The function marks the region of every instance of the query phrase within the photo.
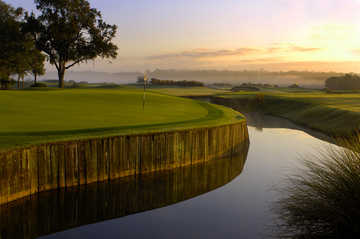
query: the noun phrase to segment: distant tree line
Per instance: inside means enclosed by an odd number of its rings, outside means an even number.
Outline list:
[[[201,82],[197,81],[190,81],[184,80],[180,81],[166,80],[161,80],[156,78],[152,78],[151,80],[151,84],[154,85],[164,85],[175,86],[188,87],[192,87],[203,86],[205,85]]]
[[[7,88],[14,83],[13,75],[18,75],[18,86],[20,89],[20,80],[29,73],[34,75],[34,85],[38,84],[37,81],[37,76],[45,73],[44,62],[47,59],[49,63],[55,66],[58,72],[58,82],[60,88],[64,88],[65,83],[64,78],[66,70],[78,64],[92,60],[98,57],[105,58],[116,58],[118,47],[111,42],[116,35],[117,29],[117,25],[110,25],[103,21],[101,13],[94,8],[91,8],[89,2],[85,0],[35,0],[36,8],[39,15],[35,15],[35,13],[29,13],[20,8],[14,8],[0,0],[0,44],[1,48],[0,55],[0,84],[3,89]]]
[[[332,90],[360,90],[360,78],[358,75],[354,74],[346,74],[342,76],[332,77],[328,78],[325,83],[326,88]]]
[[[232,84],[226,83],[217,82],[217,83],[210,84],[213,85],[211,86],[222,88],[228,87],[232,87]]]
[[[190,87],[199,87],[204,86],[204,83],[197,81],[190,81],[184,80],[180,81],[168,80],[161,80],[156,78],[152,78],[149,80],[151,81],[146,83],[153,85],[169,86],[173,86]],[[144,77],[141,76],[137,78],[137,83],[139,84],[143,84],[144,82]]]
[[[244,87],[258,87],[271,88],[275,88],[279,87],[279,86],[275,84],[273,84],[275,85],[271,84],[263,83],[265,84],[259,83],[253,83],[249,82],[247,83],[242,83],[241,86]]]
[[[235,83],[241,79],[250,81],[254,82],[259,81],[265,78],[270,79],[284,79],[296,77],[307,81],[311,80],[315,81],[324,82],[328,78],[334,76],[341,76],[341,73],[333,72],[324,72],[302,71],[282,71],[274,72],[262,70],[245,70],[241,71],[223,70],[174,70],[156,69],[155,71],[151,72],[151,76],[159,78],[165,78],[169,79],[174,78],[185,78],[189,79],[193,77],[199,79],[226,79],[226,81],[231,80]]]

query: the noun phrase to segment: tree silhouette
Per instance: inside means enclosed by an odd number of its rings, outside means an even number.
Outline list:
[[[91,8],[89,2],[85,0],[35,0],[37,10],[41,12],[37,18],[34,14],[26,15],[27,29],[34,38],[37,48],[47,54],[50,63],[55,66],[58,72],[59,84],[59,88],[64,88],[64,81],[65,71],[75,65],[92,60],[98,57],[107,58],[116,58],[117,54],[117,46],[110,41],[116,36],[117,25],[109,25],[102,20],[102,16],[100,12],[94,8]]]
[[[7,4],[0,0],[0,44],[1,48],[0,55],[0,80],[1,88],[4,89],[8,88],[13,81],[10,76],[20,71],[23,72],[25,67],[22,52],[24,52],[24,48],[26,47],[26,42],[21,31],[21,26],[20,19],[24,11],[20,8],[16,9]]]

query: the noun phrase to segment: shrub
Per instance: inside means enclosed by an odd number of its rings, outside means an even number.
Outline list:
[[[70,85],[66,86],[66,88],[80,88],[80,84],[74,81],[72,81]]]
[[[114,83],[106,83],[102,84],[98,86],[97,86],[93,88],[98,88],[109,89],[122,88],[122,86]]]
[[[36,88],[34,87],[38,88],[42,88],[47,87],[47,84],[46,83],[38,82],[36,83],[31,85],[30,87]]]
[[[256,102],[259,106],[260,105],[264,104],[265,97],[264,94],[257,94],[255,97]]]
[[[358,75],[352,74],[345,74],[344,76],[332,77],[327,79],[325,83],[326,88],[330,89],[331,90],[359,90],[360,88],[360,78]]]
[[[296,84],[293,84],[288,87],[290,88],[300,88],[300,86]]]
[[[314,156],[309,159],[303,160],[304,169],[300,170],[300,173],[293,175],[288,178],[287,185],[281,191],[283,195],[276,203],[274,209],[278,216],[280,231],[279,236],[289,238],[357,238],[360,234],[360,149],[359,136],[349,140],[339,142],[347,147],[336,149],[332,148],[319,153],[319,156]]]

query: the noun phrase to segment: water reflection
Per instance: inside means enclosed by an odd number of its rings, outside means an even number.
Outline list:
[[[231,181],[242,172],[247,156],[249,144],[241,145],[238,153],[230,158],[225,158],[205,163],[163,172],[125,178],[112,182],[100,183],[74,188],[52,192],[47,192],[14,202],[8,205],[0,207],[0,239],[17,238],[26,238],[30,239],[84,225],[120,217],[144,211],[162,207],[195,197],[218,188]]]
[[[282,193],[279,199],[274,204],[274,211],[277,215],[277,222],[276,235],[282,238],[357,238],[360,234],[360,169],[359,165],[360,159],[360,138],[353,138],[348,140],[343,140],[340,144],[346,146],[343,148],[334,146],[326,149],[322,149],[317,155],[309,155],[301,161],[303,168],[297,172],[289,175],[280,191]]]
[[[205,96],[197,96],[193,97],[189,97],[189,98],[202,101],[209,102],[226,106],[232,108],[237,111],[241,112],[246,117],[248,126],[253,127],[260,132],[264,129],[290,129],[303,131],[312,136],[319,139],[330,143],[334,143],[334,139],[318,131],[303,127],[292,122],[284,118],[276,117],[270,115],[264,114],[260,108],[255,104],[251,102],[239,102],[234,105],[231,101],[221,100],[221,98],[217,98]]]
[[[247,120],[248,126],[252,126],[253,127],[260,132],[264,130],[262,129],[268,128],[266,129],[284,128],[303,131],[312,136],[319,139],[332,143],[335,141],[330,137],[320,132],[304,127],[298,125],[294,123],[289,120],[264,114],[264,113],[257,111],[253,111],[251,112],[242,112],[245,116]]]

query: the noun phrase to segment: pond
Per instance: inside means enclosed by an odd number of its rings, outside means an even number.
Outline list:
[[[43,193],[30,200],[26,199],[14,203],[0,209],[0,238],[45,238],[49,239],[74,238],[215,238],[270,238],[274,215],[270,209],[272,204],[279,196],[279,192],[275,189],[281,185],[285,176],[300,167],[299,156],[317,153],[319,149],[329,147],[330,141],[326,136],[300,127],[284,119],[254,113],[247,115],[249,128],[250,146],[244,145],[241,154],[233,158],[185,168],[159,174],[126,178],[110,183],[102,183],[64,191]]]

